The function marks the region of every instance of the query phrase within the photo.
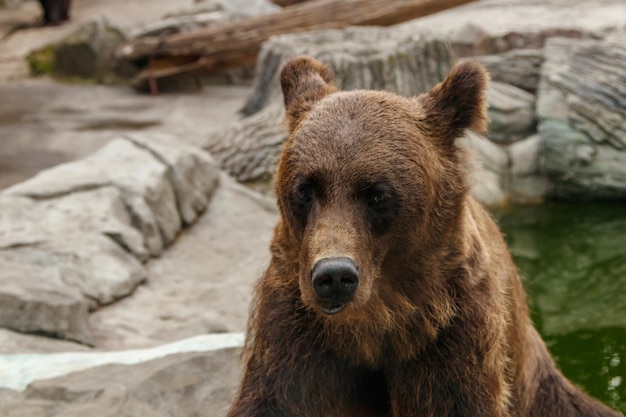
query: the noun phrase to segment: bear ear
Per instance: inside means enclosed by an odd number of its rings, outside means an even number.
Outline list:
[[[486,109],[486,91],[489,79],[487,71],[479,63],[471,61],[462,61],[455,66],[445,80],[426,93],[419,96],[418,100],[425,110],[425,121],[428,125],[429,131],[433,132],[434,136],[440,138],[445,146],[452,147],[456,139],[462,136],[467,129],[483,135],[487,131],[488,119]]]
[[[331,70],[326,66],[320,62],[308,56],[301,55],[291,58],[285,63],[280,72],[280,80],[283,93],[287,121],[291,132],[293,131],[302,119],[315,103],[325,96],[337,90],[334,84],[334,76]]]

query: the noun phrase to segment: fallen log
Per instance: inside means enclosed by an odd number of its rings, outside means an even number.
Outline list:
[[[148,69],[140,74],[135,81],[135,86],[152,78],[159,77],[158,71],[152,74],[150,66],[157,65],[158,59],[184,56],[198,59],[198,64],[193,68],[217,71],[246,62],[254,62],[259,51],[261,44],[272,36],[321,29],[342,28],[353,25],[372,25],[387,26],[441,11],[477,0],[316,0],[290,6],[278,13],[248,18],[214,26],[205,30],[189,33],[175,34],[158,38],[154,37],[140,38],[122,47],[120,51],[121,58],[138,63],[139,68],[148,65]],[[166,71],[169,76],[177,72],[173,69]],[[164,70],[160,64],[160,71]]]

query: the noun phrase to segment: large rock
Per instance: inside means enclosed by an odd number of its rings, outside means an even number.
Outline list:
[[[488,115],[490,120],[489,133],[489,138],[494,141],[501,143],[510,143],[524,138],[534,133],[536,129],[535,112],[534,104],[535,100],[535,96],[512,85],[494,81],[492,81],[487,92],[488,110]]]
[[[6,329],[0,328],[0,354],[14,354],[18,351],[20,354],[29,353],[40,353],[89,351],[90,347],[77,343],[65,340],[56,339],[39,335],[24,334]]]
[[[626,91],[623,87],[626,83],[626,74],[623,70],[623,65],[626,60],[626,37],[611,42],[595,41],[578,41],[566,39],[554,39],[548,42],[545,49],[545,57],[538,97],[537,110],[540,132],[544,145],[545,170],[553,185],[552,194],[557,197],[580,199],[598,198],[613,199],[626,199]]]
[[[105,16],[101,15],[83,25],[52,47],[54,52],[53,74],[64,77],[77,77],[93,79],[99,82],[110,82],[114,80],[116,75],[131,74],[132,68],[122,67],[115,60],[115,52],[128,38],[126,31],[122,26]]]
[[[174,143],[171,136],[154,134],[149,136],[137,134],[130,134],[125,137],[139,147],[147,150],[158,160],[167,167],[167,175],[175,193],[177,207],[184,224],[188,225],[194,222],[197,218],[207,207],[211,196],[219,181],[219,171],[215,162],[210,155],[195,147]]]
[[[100,366],[114,364],[133,365],[167,357],[176,354],[194,352],[207,352],[242,346],[244,337],[243,333],[228,333],[224,334],[204,334],[178,340],[172,343],[162,344],[148,348],[119,350],[106,352],[93,350],[89,351],[73,349],[64,352],[44,353],[23,353],[0,355],[0,362],[3,372],[0,376],[0,388],[6,388],[19,391],[26,389],[30,384],[36,381],[60,377],[95,368]]]
[[[592,2],[584,0],[483,0],[468,4],[398,25],[399,29],[414,33],[427,32],[450,39],[453,50],[461,57],[469,57],[500,54],[517,49],[541,49],[548,38],[558,37],[601,39],[613,32],[625,31],[626,27],[626,17],[623,0],[599,0]]]
[[[113,140],[93,154],[81,160],[61,165],[42,172],[28,181],[16,185],[6,190],[4,194],[29,197],[44,205],[65,198],[73,199],[85,193],[119,194],[116,210],[117,215],[107,217],[118,219],[137,231],[118,232],[124,242],[140,259],[145,259],[146,248],[153,257],[159,255],[165,246],[172,242],[181,229],[183,223],[190,224],[204,210],[217,183],[218,169],[210,157],[194,147],[182,145],[170,136],[159,134],[142,135],[136,134]],[[90,222],[106,219],[106,216],[87,216]],[[61,221],[61,227],[71,226],[71,222]],[[77,207],[72,211],[83,211]]]
[[[0,259],[0,284],[2,288],[0,292],[0,326],[26,333],[38,333],[88,344],[92,343],[92,337],[88,323],[88,303],[77,288],[63,284],[64,272],[46,265],[29,265],[20,261],[14,262],[10,259]]]
[[[279,12],[281,8],[267,0],[200,0],[192,7],[172,13],[168,13],[160,20],[143,24],[131,31],[130,38],[167,35],[175,33],[181,33],[206,28],[216,24],[243,18]]]
[[[229,349],[206,353],[180,354],[135,366],[111,365],[97,368],[74,375],[33,384],[24,395],[27,404],[32,403],[46,402],[50,405],[55,404],[59,411],[57,415],[74,416],[130,417],[134,416],[157,417],[184,416],[195,417],[221,417],[225,415],[237,389],[241,371],[237,365],[240,349]],[[32,412],[29,417],[48,417],[48,409],[43,409],[41,414]]]
[[[390,91],[405,96],[413,96],[429,90],[434,85],[444,79],[452,67],[454,58],[450,48],[444,37],[438,38],[426,35],[418,35],[388,28],[366,27],[350,27],[343,30],[326,30],[276,36],[264,43],[260,52],[254,91],[242,110],[243,115],[254,114],[273,101],[282,101],[278,76],[279,68],[289,57],[305,53],[322,61],[334,71],[336,85],[343,90],[368,89],[378,89]]]
[[[444,78],[452,67],[453,57],[448,44],[440,39],[394,31],[393,29],[352,27],[344,30],[329,30],[273,37],[263,45],[259,60],[255,89],[242,111],[247,117],[209,135],[203,147],[213,154],[223,168],[238,179],[245,182],[267,181],[272,177],[282,144],[287,139],[287,132],[283,124],[282,96],[278,78],[279,68],[289,57],[300,54],[307,54],[321,60],[335,72],[337,85],[344,90],[365,89],[383,89],[407,96],[413,96],[426,91]]]
[[[218,170],[210,157],[196,148],[179,144],[169,136],[136,134],[131,137],[117,139],[87,158],[44,171],[28,181],[14,186],[0,194],[0,271],[0,325],[22,332],[43,334],[93,344],[89,322],[89,312],[131,294],[148,276],[142,263],[151,255],[160,255],[164,245],[172,242],[180,232],[183,224],[191,224],[207,206],[218,179]]]
[[[141,260],[146,260],[148,255],[142,234],[135,228],[121,191],[113,186],[103,186],[54,197],[37,200],[17,195],[18,188],[13,189],[16,194],[0,193],[0,209],[4,214],[0,219],[0,248],[4,248],[27,245],[47,240],[55,236],[61,237],[71,233],[97,233],[108,236]]]
[[[277,209],[274,201],[243,186],[227,176],[223,175],[207,210],[197,222],[177,239],[176,244],[169,248],[160,258],[151,260],[146,266],[150,278],[148,285],[138,287],[132,296],[94,312],[89,319],[94,336],[94,343],[101,349],[120,349],[153,345],[177,340],[199,334],[245,330],[252,288],[269,260],[269,243],[277,218]]]
[[[483,136],[469,132],[463,137],[457,143],[470,154],[468,170],[468,179],[472,196],[483,204],[492,207],[504,206],[507,202],[507,184],[506,180],[508,175],[509,157],[503,146],[493,143]]]
[[[520,204],[539,203],[543,201],[547,193],[549,185],[541,166],[542,160],[542,148],[541,137],[536,134],[528,137],[509,146],[508,150],[510,157],[510,175],[508,192],[511,202]]]
[[[512,85],[535,95],[539,83],[541,68],[543,61],[543,53],[542,49],[515,49],[499,55],[489,55],[474,57],[486,67],[490,74],[491,80]]]
[[[200,336],[149,349],[113,352],[81,352],[40,355],[12,355],[0,356],[3,372],[0,376],[0,386],[21,390],[28,386],[21,394],[12,390],[0,390],[0,415],[10,417],[89,416],[127,416],[168,417],[173,415],[186,416],[224,416],[240,380],[240,369],[238,363],[243,335],[237,334]]]

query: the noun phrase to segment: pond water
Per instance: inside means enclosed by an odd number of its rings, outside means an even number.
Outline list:
[[[494,214],[508,242],[526,288],[532,317],[537,328],[542,335],[560,368],[567,377],[590,394],[613,408],[626,413],[626,204],[589,204],[551,203],[539,206],[514,208]]]

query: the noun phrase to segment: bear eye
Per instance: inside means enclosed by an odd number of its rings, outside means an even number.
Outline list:
[[[369,208],[376,209],[381,209],[387,203],[389,203],[395,193],[393,189],[389,184],[385,183],[378,183],[366,188],[363,192],[363,196],[366,203]]]
[[[384,182],[380,182],[365,188],[362,192],[361,196],[362,200],[365,204],[367,211],[367,217],[369,225],[376,234],[382,234],[386,232],[395,218],[399,214],[400,208],[400,202],[397,193],[391,184]]]
[[[289,203],[292,212],[295,218],[302,226],[306,225],[307,220],[315,194],[315,183],[313,180],[305,178],[297,178],[295,186],[289,196]]]
[[[372,208],[376,208],[375,207],[380,205],[390,198],[390,196],[381,191],[377,190],[370,193],[371,194],[367,196],[367,205]]]
[[[295,195],[296,199],[303,203],[310,203],[313,198],[314,186],[309,180],[298,185],[296,189]]]

